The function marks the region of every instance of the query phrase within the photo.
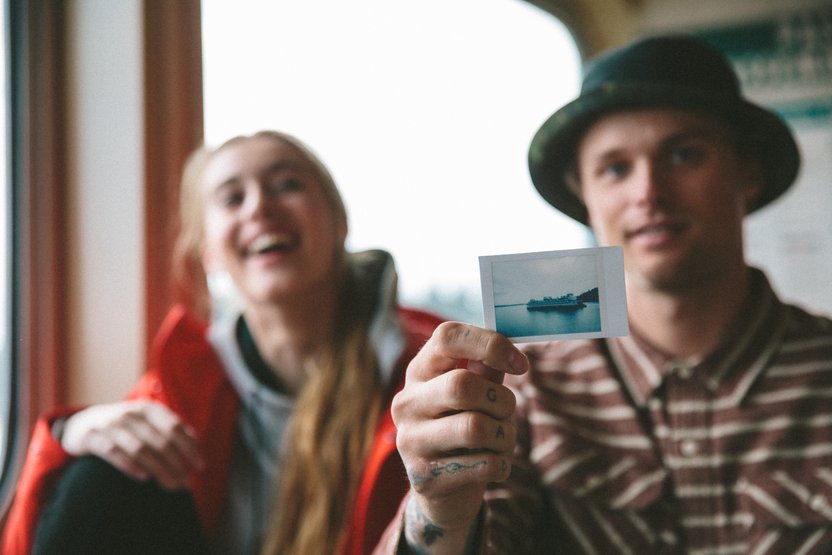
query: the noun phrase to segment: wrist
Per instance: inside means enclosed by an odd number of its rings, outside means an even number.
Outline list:
[[[480,552],[485,508],[482,504],[473,519],[460,526],[453,528],[448,528],[433,521],[422,509],[416,496],[412,495],[408,499],[405,511],[403,539],[407,549],[399,552],[440,555],[447,553],[472,555]]]

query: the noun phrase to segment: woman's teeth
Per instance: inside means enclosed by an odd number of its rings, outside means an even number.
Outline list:
[[[289,234],[279,234],[271,233],[258,236],[249,244],[248,251],[251,254],[258,254],[274,250],[284,250],[289,248],[295,243]]]

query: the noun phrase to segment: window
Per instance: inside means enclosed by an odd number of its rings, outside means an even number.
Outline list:
[[[9,145],[9,134],[10,76],[8,59],[11,51],[8,41],[8,9],[4,1],[0,10],[0,44],[2,48],[0,59],[0,123],[0,370],[0,434],[0,476],[5,474],[9,441],[12,435],[11,424],[14,420],[11,412],[12,402],[11,341],[12,319],[11,301],[12,249],[12,219],[11,214],[12,202],[10,182],[11,178],[8,161]]]
[[[526,2],[515,0],[427,0],[405,3],[386,0],[277,2],[202,0],[206,142],[214,144],[235,135],[269,127],[294,134],[316,151],[332,172],[344,196],[350,216],[349,249],[381,247],[391,252],[397,261],[401,297],[406,303],[430,307],[452,318],[482,323],[478,255],[583,247],[590,243],[586,230],[545,204],[531,185],[526,164],[527,149],[533,133],[554,110],[577,94],[581,61],[572,36],[555,17]]]
[[[0,448],[0,514],[6,508],[18,478],[34,416],[56,403],[60,377],[58,370],[65,362],[63,339],[65,308],[63,252],[61,247],[66,236],[59,208],[65,205],[65,168],[62,163],[63,125],[62,35],[63,3],[29,2],[25,0],[2,0],[2,92],[0,136],[0,156],[3,162],[0,184],[2,223],[0,227],[1,260],[0,299],[2,310],[0,365],[0,423],[2,437]]]

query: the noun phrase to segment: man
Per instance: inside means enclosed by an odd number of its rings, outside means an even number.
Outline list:
[[[442,325],[408,368],[408,382],[393,407],[399,447],[413,487],[400,521],[392,523],[384,549],[426,553],[697,553],[832,553],[832,321],[779,301],[763,273],[746,265],[743,248],[743,217],[775,200],[792,185],[799,167],[799,154],[790,130],[774,114],[742,98],[734,71],[722,55],[696,38],[671,36],[645,39],[602,57],[588,71],[579,97],[549,118],[532,141],[529,160],[532,180],[543,197],[560,211],[592,227],[600,245],[623,246],[631,336],[604,340],[574,340],[522,346],[531,371],[518,349],[494,331],[453,323]],[[517,396],[516,421],[512,425],[513,395],[500,383],[503,371]],[[517,448],[511,478],[506,480],[516,437]]]

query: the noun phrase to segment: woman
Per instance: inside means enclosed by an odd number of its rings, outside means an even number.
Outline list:
[[[346,253],[347,215],[330,173],[307,148],[291,136],[269,131],[230,140],[218,148],[195,151],[186,165],[181,194],[181,230],[177,248],[179,273],[191,287],[190,309],[174,308],[156,338],[150,369],[127,401],[75,411],[62,409],[40,419],[3,537],[3,554],[27,553],[37,531],[37,551],[44,554],[72,548],[97,552],[147,542],[142,548],[175,552],[207,550],[216,553],[361,553],[371,549],[408,487],[395,447],[395,432],[389,412],[390,398],[401,385],[406,364],[440,321],[433,316],[395,306],[395,273],[389,256],[379,251]],[[236,301],[221,307],[209,305],[204,275],[228,275],[234,285]],[[195,316],[207,316],[209,306],[214,316],[207,330]],[[102,471],[101,458],[122,472]]]

